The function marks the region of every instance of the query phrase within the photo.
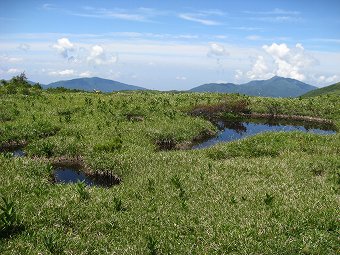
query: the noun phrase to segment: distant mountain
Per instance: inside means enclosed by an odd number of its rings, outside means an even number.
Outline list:
[[[126,90],[145,90],[147,89],[141,87],[130,85],[115,81],[107,79],[104,79],[96,77],[91,77],[93,78],[80,78],[69,80],[60,81],[51,83],[43,87],[46,88],[50,88],[63,87],[69,89],[75,89],[88,91],[99,90],[103,92],[121,91]]]
[[[27,80],[27,81],[30,85],[34,85],[38,83],[38,82],[34,82],[34,81]],[[43,84],[39,83],[41,86],[46,86]]]
[[[325,87],[314,90],[307,93],[301,96],[304,97],[311,97],[323,95],[329,94],[333,94],[338,95],[340,96],[340,82],[337,83],[326,87]]]
[[[302,95],[310,91],[317,89],[317,87],[310,85],[294,79],[275,76],[270,79],[266,80],[259,80],[251,81],[247,83],[238,85],[231,83],[221,84],[215,83],[205,84],[194,88],[189,91],[193,92],[209,92],[232,93],[238,93],[242,94],[255,96],[276,97],[297,97]]]

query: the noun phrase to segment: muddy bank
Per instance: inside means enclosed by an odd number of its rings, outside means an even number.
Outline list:
[[[206,129],[202,131],[190,141],[178,142],[174,139],[170,139],[158,140],[155,143],[158,151],[177,150],[188,150],[190,149],[196,144],[203,140],[208,139],[215,136],[217,132],[207,129]]]
[[[62,157],[46,158],[36,158],[36,159],[44,162],[49,163],[53,166],[55,172],[58,169],[66,169],[79,172],[83,174],[95,185],[109,187],[115,185],[120,184],[122,180],[118,175],[114,174],[109,170],[94,170],[89,167],[85,162],[83,156],[72,157],[60,156]],[[58,182],[55,177],[54,172],[51,181],[55,183]]]
[[[250,114],[243,113],[238,114],[242,117],[249,118],[256,118],[275,119],[280,119],[295,120],[302,121],[319,123],[332,125],[335,126],[335,125],[332,120],[315,117],[306,116],[298,115],[294,115],[276,114],[276,115],[264,113],[248,113]]]
[[[0,144],[0,152],[7,151],[9,151],[17,148],[21,148],[27,145],[29,143],[25,140],[21,140],[17,141],[10,141],[4,142]]]

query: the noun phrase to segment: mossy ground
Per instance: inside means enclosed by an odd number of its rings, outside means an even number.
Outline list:
[[[298,132],[284,133],[267,133],[202,150],[158,151],[157,141],[167,138],[179,143],[191,140],[205,130],[213,131],[217,128],[204,118],[189,116],[187,112],[200,105],[211,105],[238,100],[246,100],[250,112],[303,115],[332,119],[336,126],[340,127],[340,105],[338,97],[303,99],[279,99],[248,97],[234,95],[139,92],[104,94],[82,93],[59,93],[51,94],[44,92],[39,95],[2,95],[0,110],[2,120],[0,130],[0,143],[4,144],[10,141],[26,141],[27,157],[16,158],[4,153],[0,153],[0,194],[14,202],[17,218],[11,230],[2,230],[0,240],[0,254],[7,254],[120,254],[339,254],[339,242],[340,142],[340,134],[325,136]],[[78,185],[51,184],[49,180],[53,170],[49,163],[38,158],[51,158],[60,156],[73,157],[82,156],[92,170],[109,170],[123,178],[121,184],[110,188],[91,187],[84,190]]]

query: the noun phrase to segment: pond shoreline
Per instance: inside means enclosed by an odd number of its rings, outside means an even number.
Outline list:
[[[251,118],[256,118],[275,119],[279,119],[296,120],[312,122],[328,124],[336,126],[332,120],[316,117],[307,116],[299,115],[294,115],[278,114],[258,113],[248,113],[250,114],[243,113],[238,114],[242,117]]]

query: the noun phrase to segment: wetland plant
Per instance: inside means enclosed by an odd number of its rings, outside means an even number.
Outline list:
[[[269,206],[271,206],[273,204],[274,196],[270,194],[266,193],[266,197],[264,199],[264,203]]]
[[[123,203],[121,199],[117,197],[114,197],[114,207],[117,212],[121,211],[125,211],[127,210],[123,205]]]
[[[64,252],[59,244],[59,239],[57,236],[50,233],[43,236],[43,243],[47,250],[52,254],[61,254]]]
[[[2,197],[3,205],[0,206],[0,223],[1,223],[0,227],[1,233],[3,233],[5,234],[12,231],[16,226],[17,224],[17,214],[14,206],[14,202],[10,200],[5,197]]]
[[[147,189],[150,193],[154,193],[155,191],[155,180],[153,179],[148,178],[148,184]]]
[[[87,189],[86,190],[86,185],[84,181],[78,181],[76,184],[76,189],[79,195],[81,200],[86,200],[90,198],[90,195]]]
[[[153,238],[153,237],[149,235],[147,238],[147,247],[150,255],[156,255],[158,254],[157,247],[157,240]]]
[[[187,196],[184,188],[180,179],[177,175],[176,175],[171,178],[171,180],[172,184],[178,189],[179,193],[179,198],[181,202],[183,209],[187,209]]]

